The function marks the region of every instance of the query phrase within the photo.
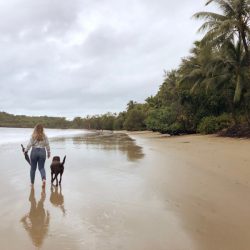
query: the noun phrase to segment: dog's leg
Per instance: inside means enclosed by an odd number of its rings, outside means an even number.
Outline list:
[[[62,175],[62,173],[60,173],[60,178],[59,185],[61,185]]]
[[[53,184],[53,172],[51,170],[51,184]]]
[[[58,172],[56,175],[56,186],[58,186],[58,177],[57,179],[58,175]]]
[[[56,180],[56,186],[58,186],[58,182],[57,177],[58,174],[57,173],[53,173],[54,176],[52,180],[52,186],[55,180]]]
[[[52,178],[51,182],[53,186],[53,182],[54,182],[56,178],[56,174],[54,173],[52,173]],[[53,177],[53,175],[54,175],[54,176]]]

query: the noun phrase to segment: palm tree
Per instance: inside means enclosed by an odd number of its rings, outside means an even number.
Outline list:
[[[164,106],[168,106],[169,105],[175,101],[177,97],[178,87],[179,78],[177,70],[170,70],[172,71],[165,72],[164,78],[165,78],[163,83],[160,87],[158,92],[156,95],[157,102]]]
[[[250,30],[249,26],[250,20],[250,0],[208,0],[206,4],[207,5],[213,2],[217,4],[220,9],[222,10],[222,14],[215,13],[211,12],[199,12],[194,15],[195,18],[205,20],[205,23],[200,27],[199,31],[209,30],[208,31],[203,38],[202,42],[215,46],[222,45],[226,41],[230,40],[237,43],[238,41],[243,44],[247,59],[248,63],[250,63],[249,46]]]
[[[235,87],[234,98],[234,102],[237,103],[242,99],[242,93],[247,90],[247,84],[249,81],[250,72],[249,69],[247,62],[246,54],[243,54],[242,47],[239,41],[235,46],[232,42],[228,41],[227,41],[223,47],[221,52],[217,59],[218,63],[214,70],[218,75],[222,75],[226,76],[227,80],[227,81],[231,81]]]
[[[128,111],[133,109],[137,103],[135,101],[131,100],[127,103],[127,111]]]
[[[190,90],[193,95],[195,91],[199,91],[205,88],[207,92],[210,87],[214,91],[219,93],[227,99],[235,121],[236,121],[236,107],[244,97],[243,93],[246,93],[249,89],[250,74],[249,67],[247,62],[246,55],[243,50],[242,44],[239,42],[235,45],[232,41],[226,40],[221,47],[212,49],[210,46],[205,46],[199,42],[195,42],[195,46],[191,51],[191,56],[183,60],[179,70],[180,76],[180,83],[186,85]]]
[[[213,73],[211,69],[210,68],[211,64],[208,62],[213,61],[213,55],[211,47],[207,46],[203,46],[202,42],[196,41],[194,44],[194,48],[191,49],[191,56],[188,57],[182,60],[179,71],[180,75],[180,84],[184,84],[190,88],[190,92],[193,94],[197,89],[205,87],[207,90],[209,87],[213,82]]]
[[[243,50],[241,43],[238,41],[237,45],[230,41],[226,41],[217,54],[214,58],[215,59],[209,63],[212,65],[213,73],[215,81],[215,88],[222,93],[227,91],[226,96],[232,96],[233,103],[230,101],[228,102],[231,107],[233,114],[233,118],[237,123],[237,118],[235,113],[237,106],[241,108],[244,107],[246,118],[250,125],[249,112],[249,108],[248,108],[246,95],[249,91],[250,87],[249,85],[250,79],[250,73],[249,66],[247,60],[246,55]]]

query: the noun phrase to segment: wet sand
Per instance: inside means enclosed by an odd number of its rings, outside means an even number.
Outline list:
[[[127,136],[119,133],[100,135],[95,134],[53,139],[51,145],[53,155],[67,156],[61,189],[47,184],[45,192],[42,192],[40,176],[37,171],[34,190],[29,187],[29,168],[24,160],[20,150],[20,145],[14,143],[0,146],[1,171],[0,182],[0,235],[1,249],[51,249],[152,250],[246,250],[250,247],[249,229],[250,225],[250,140],[229,139],[210,136],[187,136],[167,138],[155,133],[145,132],[141,133],[131,133]],[[50,180],[49,168],[50,160],[46,161],[47,178]]]
[[[159,195],[161,200],[165,200],[167,209],[174,212],[175,215],[179,220],[182,229],[192,241],[193,247],[185,246],[185,242],[180,249],[203,249],[207,250],[211,249],[220,250],[247,250],[250,246],[250,215],[249,211],[250,205],[250,140],[224,138],[212,136],[205,136],[197,135],[166,138],[166,136],[155,133],[147,133],[132,133],[131,137],[138,138],[138,142],[142,145],[147,145],[146,155],[151,155],[150,159],[151,163],[144,172],[147,182],[155,192]],[[172,242],[180,240],[178,234],[171,240]]]

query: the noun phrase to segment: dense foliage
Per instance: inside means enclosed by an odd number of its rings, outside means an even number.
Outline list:
[[[43,116],[37,117],[33,117],[22,115],[12,115],[4,112],[0,112],[0,126],[3,127],[18,127],[25,128],[34,127],[36,124],[41,123],[46,127],[49,128],[68,128],[71,126],[71,122],[67,121],[66,118],[54,117]]]
[[[157,94],[146,99],[145,103],[141,104],[133,101],[128,102],[126,111],[116,114],[108,113],[103,115],[89,116],[84,118],[76,117],[71,123],[64,118],[34,117],[29,118],[24,116],[11,116],[5,113],[0,113],[0,126],[31,126],[40,121],[47,127],[65,127],[92,129],[118,130],[122,129],[133,130],[151,130],[170,134],[193,133],[213,133],[231,127],[250,127],[250,56],[249,52],[250,36],[250,0],[208,0],[207,5],[213,3],[220,7],[221,13],[201,12],[194,14],[195,18],[205,20],[200,29],[205,34],[201,41],[195,42],[189,56],[183,59],[179,68],[166,73],[162,84]]]

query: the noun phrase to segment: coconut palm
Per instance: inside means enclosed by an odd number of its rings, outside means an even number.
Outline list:
[[[181,76],[180,79],[180,84],[184,84],[188,87],[190,88],[190,93],[194,93],[197,89],[205,87],[207,90],[209,87],[213,82],[213,72],[211,68],[210,69],[211,64],[210,63],[213,59],[213,55],[211,47],[205,46],[203,46],[201,42],[197,41],[194,44],[194,48],[191,49],[191,56],[188,57],[182,60],[182,62],[180,66],[179,72]]]
[[[239,41],[236,45],[232,42],[227,40],[219,49],[213,49],[213,50],[208,47],[204,47],[198,42],[195,43],[195,46],[192,50],[192,55],[186,59],[184,59],[179,70],[182,76],[180,82],[190,86],[191,94],[198,88],[207,88],[212,87],[216,89],[233,89],[234,93],[233,97],[234,103],[238,103],[241,99],[243,91],[248,87],[247,84],[249,81],[249,76],[250,72],[246,56]]]
[[[203,43],[210,44],[214,46],[222,45],[226,41],[230,40],[236,42],[243,43],[245,53],[246,53],[248,64],[250,59],[249,51],[249,47],[250,30],[249,26],[250,20],[250,0],[208,0],[206,4],[207,5],[213,2],[216,3],[222,12],[222,14],[210,12],[199,12],[194,15],[195,18],[205,20],[205,23],[200,27],[199,31],[208,31],[205,35],[202,40]]]
[[[243,53],[242,47],[239,41],[236,45],[229,41],[227,41],[223,46],[220,52],[216,58],[216,62],[210,62],[216,65],[214,68],[214,75],[217,75],[219,80],[218,81],[219,84],[227,84],[227,85],[231,83],[235,90],[234,93],[234,102],[237,103],[242,99],[242,93],[247,91],[250,78],[250,74],[249,67],[247,61],[246,55],[247,54]],[[223,76],[223,79],[220,77]]]

